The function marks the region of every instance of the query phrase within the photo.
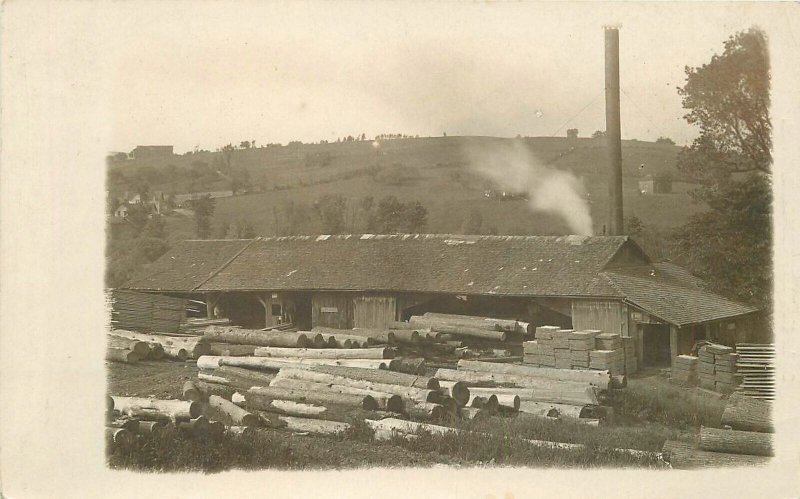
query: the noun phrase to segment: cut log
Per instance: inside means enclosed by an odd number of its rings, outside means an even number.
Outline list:
[[[517,389],[522,400],[550,401],[550,402],[582,405],[587,404],[597,405],[598,403],[595,386],[578,382],[553,380],[549,379],[483,372],[464,371],[447,369],[440,369],[436,371],[436,379],[448,381],[461,381],[466,383],[471,387],[478,384],[508,384],[529,389],[524,391]],[[511,391],[501,391],[497,393],[511,393]]]
[[[484,409],[493,413],[497,411],[499,405],[498,400],[496,395],[483,395],[471,394],[466,406],[480,409]]]
[[[730,466],[745,466],[764,465],[770,462],[771,457],[705,451],[697,449],[692,445],[684,442],[669,440],[663,446],[662,451],[665,460],[675,469],[716,468]]]
[[[112,449],[126,449],[130,448],[134,440],[133,435],[127,430],[123,428],[106,427],[105,433],[108,446]]]
[[[213,383],[223,385],[234,387],[234,383],[229,379],[225,377],[220,376],[201,371],[198,374],[198,379],[205,382],[209,383]]]
[[[195,385],[193,381],[189,380],[184,383],[182,390],[182,393],[184,400],[195,401],[200,401],[202,397],[200,392]]]
[[[525,401],[521,401],[519,412],[523,414],[530,414],[539,417],[545,417],[555,419],[559,417],[560,413],[554,404],[539,402]]]
[[[403,373],[417,375],[421,375],[425,373],[425,358],[394,358],[390,363],[390,370]]]
[[[311,433],[321,435],[335,435],[346,431],[351,428],[350,424],[342,422],[317,419],[312,419],[289,416],[282,416],[278,418],[287,424],[286,428],[293,432]]]
[[[277,378],[270,383],[270,387],[275,387],[299,390],[338,394],[344,394],[370,397],[380,408],[392,412],[401,412],[404,406],[403,399],[400,395],[378,391],[374,389],[369,389],[350,386],[325,383],[321,383],[305,380],[275,377]]]
[[[464,420],[474,420],[486,418],[491,417],[491,412],[486,410],[472,407],[460,407],[458,411],[459,417]]]
[[[283,415],[303,417],[315,417],[324,416],[328,409],[324,406],[300,403],[292,401],[280,400],[273,400],[266,411]]]
[[[216,383],[199,380],[195,382],[195,386],[202,392],[203,400],[207,402],[209,395],[217,395],[223,398],[230,400],[231,396],[236,390],[234,387],[223,385]]]
[[[421,337],[420,333],[416,330],[395,330],[393,332],[395,341],[398,343],[407,344],[417,344],[421,341]]]
[[[191,435],[196,436],[203,436],[209,434],[209,420],[204,416],[199,416],[188,421],[182,421],[177,424],[178,429]]]
[[[110,395],[106,395],[106,408],[107,412],[110,412],[114,410],[114,400]]]
[[[315,349],[293,348],[263,347],[259,347],[255,349],[254,355],[258,357],[299,358],[350,359],[390,359],[395,357],[396,353],[395,349],[381,347],[375,348],[349,349]]]
[[[379,405],[371,395],[355,395],[330,391],[305,390],[276,387],[253,387],[246,392],[248,408],[255,408],[254,403],[269,408],[272,400],[286,400],[317,405],[324,405],[331,404],[361,408],[367,410],[379,410]],[[402,410],[402,402],[399,397],[395,400],[400,400]]]
[[[205,370],[215,370],[221,366],[220,362],[223,357],[221,356],[214,356],[209,355],[203,356],[197,359],[196,365],[198,369]]]
[[[201,415],[202,411],[202,407],[200,403],[191,401],[171,400],[166,400],[150,398],[113,396],[115,408],[123,413],[128,413],[131,408],[139,408],[163,413],[169,416],[173,419],[193,419]]]
[[[251,439],[255,435],[255,431],[253,427],[247,426],[240,426],[235,425],[231,426],[227,426],[225,429],[225,434],[235,438],[247,439]]]
[[[292,358],[252,357],[205,356],[198,359],[198,367],[202,369],[212,369],[220,365],[262,370],[277,371],[284,367],[301,368],[305,366],[322,365],[329,365],[351,367],[357,367],[387,370],[392,361],[377,359],[314,359]]]
[[[522,400],[520,404],[520,411],[535,414],[546,415],[555,417],[575,419],[586,418],[597,418],[597,412],[592,405],[579,405],[561,404],[545,402],[541,402],[526,400]],[[552,409],[556,413],[551,413]]]
[[[246,389],[252,386],[268,386],[275,376],[274,374],[243,368],[228,366],[222,366],[212,372],[229,380],[230,385],[240,389]]]
[[[570,381],[591,383],[602,389],[607,389],[610,381],[609,371],[563,369],[543,367],[536,367],[517,364],[488,363],[486,362],[465,360],[458,361],[458,370],[464,370],[533,377],[546,378],[556,380]]]
[[[498,410],[514,411],[518,411],[520,407],[520,396],[513,394],[496,394],[497,399],[498,403]]]
[[[503,332],[464,326],[456,326],[437,324],[432,324],[430,328],[432,332],[448,334],[464,337],[488,339],[503,342],[507,340],[507,333]]]
[[[163,347],[164,349],[164,357],[170,358],[178,360],[182,362],[189,358],[189,352],[186,348],[176,345],[167,345]]]
[[[149,353],[150,349],[148,342],[126,338],[118,336],[108,335],[108,346],[114,348],[131,350],[137,353],[140,359],[146,358]]]
[[[466,383],[458,381],[455,382],[451,381],[438,381],[439,384],[444,393],[450,396],[460,408],[466,405],[470,398],[470,390]]]
[[[153,342],[148,342],[149,351],[148,354],[148,359],[157,360],[164,358],[165,354],[163,346],[159,343]]]
[[[253,356],[256,348],[260,347],[253,345],[245,345],[225,343],[214,342],[210,344],[209,354],[215,356]]]
[[[155,421],[139,421],[138,427],[139,433],[144,434],[160,435],[164,430],[166,426],[163,422]]]
[[[219,326],[207,326],[204,331],[204,338],[211,342],[220,342],[247,345],[266,346],[300,348],[307,348],[314,345],[314,336],[310,337],[305,333],[301,332],[273,331],[266,331],[247,329]],[[319,336],[319,342],[324,345],[324,340]]]
[[[363,328],[362,328],[356,328],[349,330],[349,334],[371,339],[378,344],[382,344],[393,345],[397,343],[395,331]]]
[[[208,400],[209,406],[215,408],[229,417],[235,424],[243,426],[256,426],[258,423],[258,417],[255,415],[237,406],[230,401],[215,395],[211,395]]]
[[[760,456],[773,456],[773,434],[767,433],[709,428],[701,426],[699,442],[698,446],[700,450],[738,454],[746,454]]]
[[[771,415],[771,403],[747,397],[738,393],[733,393],[730,397],[727,405],[723,412],[721,421],[722,425],[729,426],[736,430],[766,432],[774,432],[774,428]]]
[[[114,362],[129,363],[134,363],[138,362],[141,358],[139,354],[132,350],[118,348],[108,347],[106,350],[106,360]]]
[[[276,378],[285,378],[308,381],[319,383],[353,387],[397,395],[407,399],[419,402],[439,402],[441,395],[437,390],[433,390],[399,385],[369,381],[370,380],[357,379],[310,370],[294,369],[285,368],[279,371]]]
[[[439,383],[436,378],[407,374],[399,372],[383,370],[348,367],[338,366],[315,366],[308,369],[311,371],[324,373],[380,383],[390,384],[427,389],[439,389]]]
[[[438,404],[430,403],[424,403],[416,402],[408,405],[406,408],[408,415],[416,419],[440,421],[445,418],[446,412],[444,407]]]
[[[125,330],[116,329],[111,332],[112,335],[153,343],[160,343],[166,351],[168,347],[178,347],[177,350],[181,348],[185,349],[188,355],[195,359],[199,358],[202,355],[208,355],[210,347],[209,342],[206,338],[199,336],[174,336],[155,334],[147,334],[134,332]]]
[[[138,434],[139,432],[140,423],[138,420],[131,418],[120,418],[106,423],[106,427],[113,428],[124,428],[132,434]]]

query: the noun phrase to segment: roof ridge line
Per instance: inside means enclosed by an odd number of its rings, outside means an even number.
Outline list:
[[[249,247],[255,242],[261,239],[260,237],[255,237],[257,238],[252,239],[217,269],[210,274],[207,278],[203,280],[191,289],[191,291],[195,291],[205,284],[210,280],[217,275],[229,265],[240,255]]]

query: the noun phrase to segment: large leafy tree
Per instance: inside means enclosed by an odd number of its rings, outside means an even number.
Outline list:
[[[771,219],[771,125],[769,113],[770,70],[766,39],[760,30],[752,28],[729,37],[725,43],[723,53],[712,57],[710,62],[699,67],[686,67],[686,84],[678,90],[687,113],[684,119],[699,128],[699,136],[679,154],[678,168],[700,185],[693,193],[696,201],[706,204],[709,209],[694,217],[677,232],[677,250],[692,271],[709,281],[722,292],[768,309],[771,305],[771,240],[772,236]]]

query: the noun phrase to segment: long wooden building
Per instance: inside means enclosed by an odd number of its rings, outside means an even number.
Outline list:
[[[188,240],[177,245],[126,285],[126,289],[204,299],[211,316],[225,316],[238,325],[261,328],[291,321],[304,330],[318,325],[340,328],[380,328],[393,321],[429,311],[492,316],[579,329],[598,329],[636,338],[640,366],[668,365],[675,356],[689,352],[696,341],[705,338],[730,343],[748,340],[758,310],[711,292],[703,281],[671,263],[654,263],[628,236],[465,236],[443,235],[362,235],[260,237],[252,240]]]

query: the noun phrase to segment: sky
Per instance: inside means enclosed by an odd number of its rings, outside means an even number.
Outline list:
[[[179,153],[196,147],[213,150],[225,144],[255,139],[256,143],[331,140],[348,135],[398,133],[413,135],[565,136],[567,128],[578,128],[582,137],[604,128],[604,25],[620,25],[620,50],[622,133],[624,139],[654,140],[665,135],[682,144],[691,142],[697,131],[685,123],[677,89],[685,80],[684,67],[705,64],[732,33],[758,23],[748,4],[691,5],[668,3],[635,4],[352,2],[267,4],[196,2],[152,4],[152,9],[128,8],[118,3],[108,17],[106,64],[113,132],[109,150],[128,151],[139,144],[172,144]]]

